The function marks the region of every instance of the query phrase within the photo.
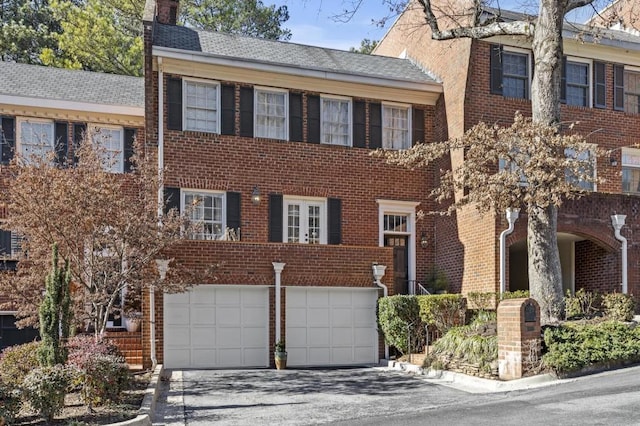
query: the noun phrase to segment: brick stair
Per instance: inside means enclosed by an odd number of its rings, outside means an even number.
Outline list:
[[[141,332],[111,331],[107,331],[105,337],[117,346],[125,358],[127,363],[131,369],[142,369],[143,360],[142,349],[142,336]]]

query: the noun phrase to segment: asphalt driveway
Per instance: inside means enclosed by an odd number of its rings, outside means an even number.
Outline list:
[[[154,424],[222,425],[303,424],[320,424],[361,418],[386,416],[413,410],[417,407],[425,408],[425,404],[436,406],[451,405],[470,395],[457,390],[432,384],[418,377],[398,372],[375,368],[353,368],[349,369],[291,369],[280,371],[271,369],[255,370],[189,370],[168,372],[173,378],[164,383],[165,389],[160,398],[159,408],[165,418],[159,418]]]

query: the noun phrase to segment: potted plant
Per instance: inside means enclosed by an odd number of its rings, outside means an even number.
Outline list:
[[[275,345],[274,356],[276,368],[279,370],[286,368],[287,358],[286,346],[284,340],[279,340]]]
[[[124,311],[123,316],[125,320],[125,325],[128,332],[135,332],[140,331],[143,316],[142,313],[142,306],[141,299],[140,295],[132,295],[125,299]]]

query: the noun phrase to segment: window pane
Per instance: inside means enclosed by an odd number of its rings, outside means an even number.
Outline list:
[[[389,215],[385,214],[384,217],[384,232],[407,232],[407,215]]]
[[[350,145],[349,106],[350,102],[347,100],[341,100],[322,98],[322,143],[347,146]]]
[[[311,244],[316,244],[320,243],[320,206],[314,205],[309,205],[308,208],[308,242]]]
[[[624,91],[625,93],[624,98],[625,108],[625,112],[632,113],[640,113],[640,73],[638,72],[625,71],[624,76]]]
[[[285,93],[281,92],[274,92],[256,91],[256,103],[255,107],[256,117],[256,137],[262,137],[276,139],[286,139],[286,102]]]
[[[589,102],[589,65],[583,63],[567,62],[566,67],[566,101],[568,105],[583,106],[588,106]]]
[[[209,84],[198,82],[193,82],[187,81],[186,84],[185,125],[186,130],[209,132],[218,133],[218,113],[217,108],[218,84]]]
[[[383,139],[382,144],[384,149],[395,149],[397,150],[409,148],[409,109],[404,107],[399,107],[383,105]]]
[[[54,127],[53,122],[37,122],[22,121],[20,124],[20,133],[21,155],[26,159],[44,159],[49,153],[53,151],[54,139]]]
[[[105,170],[118,173],[123,171],[123,133],[122,129],[101,128],[94,128],[92,139],[100,156],[102,157],[102,163]]]
[[[223,239],[225,227],[223,221],[223,194],[210,194],[186,193],[184,196],[184,205],[190,220],[199,223],[194,232],[190,237],[194,239],[213,240]]]
[[[526,54],[522,54],[509,52],[503,52],[503,94],[505,97],[520,98],[524,99],[528,98],[528,87],[529,83],[528,76],[528,57]]]

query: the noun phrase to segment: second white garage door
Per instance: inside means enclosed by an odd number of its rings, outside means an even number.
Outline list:
[[[305,288],[287,287],[286,292],[286,340],[289,366],[352,365],[374,364],[378,362],[378,336],[376,324],[376,306],[378,294],[377,289],[323,288]]]
[[[202,285],[195,287],[188,292],[177,294],[168,294],[164,296],[164,365],[168,368],[220,368],[243,367],[264,367],[269,365],[268,334],[269,315],[268,310],[268,291],[267,287]]]

